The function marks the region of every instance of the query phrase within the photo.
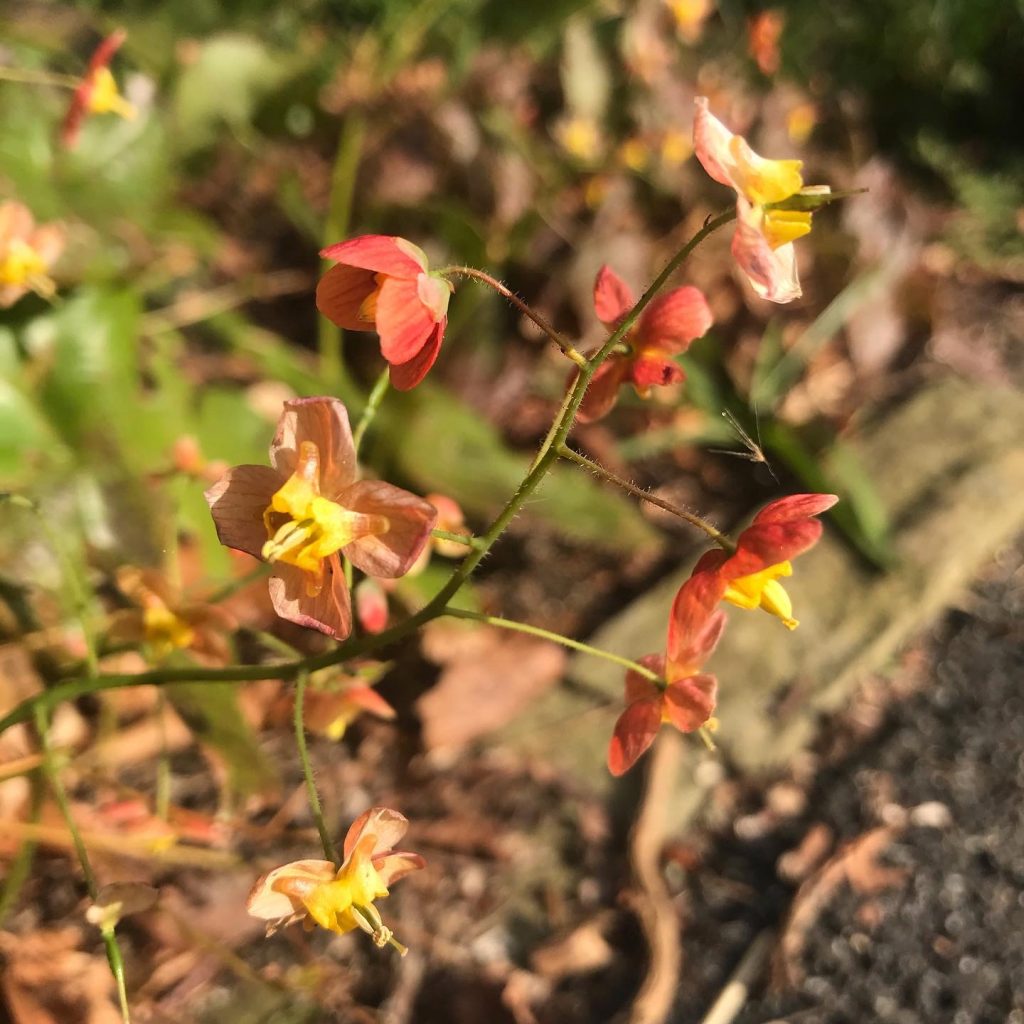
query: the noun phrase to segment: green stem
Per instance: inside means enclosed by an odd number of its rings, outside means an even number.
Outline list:
[[[572,649],[612,662],[629,670],[634,671],[655,682],[663,682],[662,677],[657,673],[637,662],[545,629],[516,621],[467,610],[449,607],[443,612],[447,616],[470,620],[509,630],[542,638]]]
[[[431,532],[431,536],[436,539],[455,542],[469,548],[478,548],[482,542],[479,539],[469,534],[462,534],[435,528]]]
[[[341,131],[332,173],[329,207],[324,229],[323,244],[327,246],[340,241],[348,231],[356,179],[366,131],[366,118],[361,112],[353,111],[347,117]],[[342,393],[351,392],[353,388],[343,365],[341,329],[321,315],[318,324],[318,339],[321,373],[330,390],[336,389]]]
[[[308,678],[308,672],[300,671],[296,678],[294,718],[294,727],[297,747],[305,781],[309,805],[316,823],[325,856],[334,863],[336,867],[341,867],[341,862],[325,821],[309,757],[305,734],[304,719],[304,696]]]
[[[98,898],[99,890],[86,847],[73,816],[68,798],[55,763],[53,751],[49,736],[49,712],[42,704],[35,709],[35,723],[43,756],[42,769],[53,793],[62,817],[71,836],[90,898],[94,903]],[[122,1018],[125,1024],[130,1024],[131,1019],[126,990],[124,962],[113,925],[102,930],[108,962],[116,983]]]
[[[733,542],[713,526],[701,517],[664,500],[622,478],[565,445],[560,445],[559,454],[564,458],[577,464],[636,497],[669,512],[703,531],[713,540],[727,550],[735,550]]]
[[[564,354],[581,368],[587,366],[587,359],[570,343],[542,316],[501,282],[485,272],[468,266],[452,266],[437,272],[442,277],[455,275],[473,278],[488,285],[511,303],[522,313],[535,323],[541,330]]]
[[[366,431],[373,421],[389,387],[389,369],[385,368],[377,379],[371,391],[353,435],[353,443],[357,456]]]
[[[593,375],[670,277],[697,245],[715,230],[735,218],[735,210],[729,210],[709,220],[676,254],[579,375],[566,396],[549,436],[526,476],[476,546],[456,568],[446,583],[426,605],[408,619],[377,635],[354,638],[323,654],[295,662],[275,665],[231,666],[217,670],[197,666],[179,669],[164,668],[134,675],[109,675],[86,680],[78,679],[50,687],[42,693],[24,701],[0,720],[0,735],[12,725],[30,720],[37,706],[51,707],[62,701],[104,690],[140,685],[163,685],[174,682],[230,682],[272,678],[287,679],[381,650],[409,635],[425,623],[444,613],[448,605],[542,481],[564,443]]]

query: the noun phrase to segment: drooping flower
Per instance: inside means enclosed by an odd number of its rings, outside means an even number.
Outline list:
[[[383,807],[373,807],[359,817],[349,829],[344,842],[344,862],[339,869],[326,860],[300,860],[276,868],[256,881],[247,901],[248,914],[268,921],[267,930],[269,935],[278,928],[301,920],[308,931],[316,925],[337,933],[345,933],[359,928],[368,933],[379,948],[391,944],[404,955],[405,950],[382,920],[374,901],[389,896],[389,886],[398,879],[426,865],[417,854],[393,851],[393,847],[406,832],[408,821],[399,812]]]
[[[230,659],[231,651],[225,635],[237,626],[232,617],[222,609],[210,604],[184,601],[164,576],[155,570],[123,565],[116,574],[118,588],[135,606],[120,610],[111,617],[107,640],[117,643],[140,643],[151,661],[162,662],[175,650],[189,650],[210,662],[223,663]]]
[[[838,496],[829,494],[798,494],[782,498],[765,506],[737,539],[735,552],[731,554],[723,550],[710,550],[697,562],[691,579],[703,579],[706,594],[717,593],[719,598],[745,610],[760,608],[776,616],[791,630],[797,627],[798,621],[794,619],[791,599],[779,579],[792,575],[791,559],[809,550],[820,538],[823,528],[817,516],[837,504]]]
[[[92,54],[86,73],[74,93],[62,124],[60,136],[62,145],[72,149],[77,143],[82,124],[87,115],[94,113],[114,113],[126,119],[133,119],[137,113],[135,107],[121,95],[108,65],[125,40],[127,33],[122,29],[118,29],[103,40]]]
[[[681,382],[686,376],[673,357],[687,351],[692,342],[706,333],[713,321],[709,306],[700,290],[689,285],[668,292],[651,302],[622,340],[630,352],[610,355],[598,369],[580,407],[579,418],[585,422],[601,418],[614,406],[620,385],[631,383],[641,397],[646,398],[652,387]],[[603,265],[596,278],[594,288],[595,310],[599,318],[610,330],[614,330],[635,304],[633,293],[611,268]]]
[[[805,190],[801,173],[802,160],[768,160],[754,152],[743,138],[732,133],[710,113],[706,97],[695,97],[694,148],[699,161],[713,179],[734,189],[737,195],[737,224],[732,244],[732,255],[758,295],[771,301],[784,304],[802,295],[799,283],[793,241],[811,231],[811,211],[775,209],[770,204],[779,203],[796,195],[827,192],[828,188],[821,185]]]
[[[406,573],[428,540],[437,514],[429,502],[383,481],[358,479],[358,468],[347,412],[342,402],[327,396],[286,401],[270,451],[271,467],[248,465],[234,467],[205,493],[221,543],[275,564],[269,586],[272,603],[278,616],[343,640],[352,629],[351,600],[341,563],[341,554],[367,575],[394,579]]]
[[[708,592],[708,579],[692,577],[683,584],[674,601],[670,615],[666,653],[642,657],[639,662],[665,679],[664,687],[633,669],[626,672],[626,707],[616,722],[607,755],[609,771],[617,776],[625,773],[652,744],[662,724],[668,722],[683,733],[696,731],[707,722],[715,707],[717,680],[713,675],[700,673],[700,669],[714,651],[725,625],[725,613],[715,609],[717,594]]]
[[[379,334],[382,354],[390,365],[390,382],[397,390],[409,390],[422,380],[437,358],[447,324],[447,312],[452,286],[449,281],[429,271],[426,254],[414,244],[400,237],[377,235],[366,235],[327,247],[319,255],[337,263],[322,276],[316,291],[317,308],[339,327],[350,330],[375,331]]]
[[[36,225],[33,215],[27,207],[16,201],[0,202],[0,308],[10,307],[30,290],[48,299],[56,292],[56,286],[48,272],[64,248],[65,232],[58,224]]]
[[[372,688],[386,669],[387,665],[380,664],[363,667],[357,675],[341,674],[333,667],[313,674],[304,701],[304,721],[307,729],[336,741],[343,737],[349,725],[364,713],[388,720],[396,718],[395,709]]]

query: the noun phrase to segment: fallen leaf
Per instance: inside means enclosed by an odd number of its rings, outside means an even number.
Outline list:
[[[462,746],[507,724],[554,684],[563,673],[566,660],[565,651],[554,643],[522,635],[513,635],[493,627],[467,627],[445,623],[428,630],[424,642],[424,651],[430,659],[445,665],[437,684],[416,702],[423,725],[423,740],[428,750]]]

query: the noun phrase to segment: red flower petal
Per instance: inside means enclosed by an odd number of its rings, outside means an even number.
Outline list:
[[[630,370],[629,359],[620,355],[615,355],[610,357],[599,367],[591,381],[579,408],[577,416],[578,420],[583,423],[595,421],[606,415],[614,407],[621,386]]]
[[[376,305],[376,328],[380,337],[382,355],[389,363],[402,364],[414,359],[431,338],[437,322],[432,313],[423,303],[420,298],[417,279],[387,278],[381,286]]]
[[[661,724],[662,697],[660,695],[630,704],[617,720],[607,754],[608,770],[615,776],[622,776],[653,743]]]
[[[724,617],[716,608],[726,590],[728,578],[723,568],[729,557],[723,549],[715,548],[704,553],[695,565],[690,577],[678,591],[670,613],[667,647],[667,660],[670,679],[688,670],[692,670],[709,657],[717,643],[725,624]]]
[[[625,681],[625,703],[628,705],[650,697],[660,697],[661,692],[654,682],[634,670],[630,669],[626,672]],[[665,671],[665,656],[660,654],[649,654],[639,659],[639,664],[654,671],[660,676],[664,677]]]
[[[400,813],[387,807],[377,806],[369,809],[357,818],[350,827],[344,840],[343,855],[346,862],[365,835],[373,835],[375,839],[372,855],[376,856],[388,853],[405,834],[408,827],[408,820]]]
[[[314,597],[309,594],[307,585],[308,575],[302,570],[283,562],[274,563],[274,573],[269,582],[269,592],[276,615],[304,627],[314,629],[338,640],[344,640],[351,634],[352,618],[349,592],[338,554],[326,559],[324,565],[325,578],[320,593]]]
[[[712,675],[700,674],[686,677],[670,683],[664,694],[664,711],[672,725],[682,732],[693,732],[708,721],[715,708],[717,688],[717,679]]]
[[[833,494],[796,494],[781,498],[766,505],[754,518],[753,524],[789,522],[793,520],[812,517],[821,514],[834,506],[839,500],[838,496]]]
[[[374,271],[338,264],[327,271],[319,281],[316,291],[316,304],[319,311],[339,327],[349,330],[370,331],[375,330],[375,321],[362,318],[360,310],[367,297],[377,288]]]
[[[642,396],[653,386],[665,386],[685,380],[685,374],[681,367],[670,358],[658,355],[648,355],[642,351],[639,355],[630,362],[630,375],[637,390]]]
[[[243,465],[232,468],[215,484],[206,490],[205,494],[220,542],[228,547],[243,551],[257,558],[261,557],[262,548],[267,539],[267,532],[262,515],[270,503],[273,495],[283,483],[281,474],[269,466]]]
[[[817,519],[803,519],[792,522],[757,524],[742,532],[737,540],[737,552],[724,563],[722,571],[726,578],[731,579],[752,574],[770,566],[792,559],[813,547],[820,537],[823,530],[822,524]]]
[[[594,287],[594,299],[595,311],[599,319],[609,327],[613,329],[635,304],[633,294],[628,285],[607,265],[603,265],[597,274]]]
[[[344,553],[356,567],[368,575],[383,578],[396,578],[405,574],[416,560],[428,540],[437,516],[435,508],[420,497],[385,482],[365,480],[354,484],[339,497],[339,503],[345,508],[365,514],[381,515],[388,519],[390,526],[385,534],[363,537],[349,544],[343,549]]]
[[[270,461],[283,479],[291,475],[295,469],[299,447],[306,441],[315,442],[320,454],[320,487],[322,495],[334,501],[339,493],[351,484],[357,473],[357,464],[347,410],[339,400],[331,397],[313,397],[286,401],[270,450]]]
[[[375,235],[365,235],[324,248],[319,254],[322,258],[398,278],[414,279],[427,268],[426,259],[421,250],[406,240],[395,236]]]
[[[408,391],[420,383],[432,367],[438,356],[448,320],[444,319],[435,324],[431,334],[416,356],[407,362],[399,364],[390,364],[390,383],[398,391]]]
[[[684,633],[677,628],[673,629],[674,620],[670,620],[668,666],[668,677],[670,681],[694,673],[706,662],[716,648],[726,625],[726,616],[723,610],[715,610],[694,632]]]
[[[653,301],[643,313],[637,332],[644,345],[651,344],[675,354],[685,352],[694,340],[704,335],[713,323],[713,317],[703,293],[695,287],[688,286],[675,289]]]

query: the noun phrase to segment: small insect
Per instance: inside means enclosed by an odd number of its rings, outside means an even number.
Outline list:
[[[747,451],[741,452],[719,449],[709,449],[713,452],[737,457],[753,463],[763,464],[775,482],[779,482],[762,448],[759,426],[755,409],[755,422],[758,436],[756,442],[743,427],[730,411],[726,410],[721,414],[733,429]]]

